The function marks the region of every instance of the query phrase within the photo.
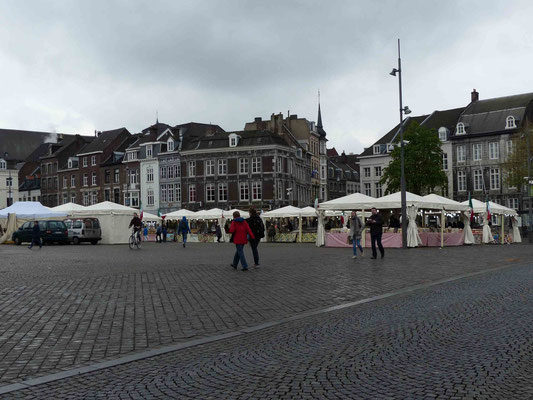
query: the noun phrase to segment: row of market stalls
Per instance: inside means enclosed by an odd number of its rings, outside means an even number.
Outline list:
[[[490,201],[484,202],[474,199],[460,203],[450,199],[434,194],[420,196],[407,192],[406,201],[408,222],[407,233],[407,247],[430,246],[448,246],[468,244],[473,244],[477,242],[470,223],[474,216],[478,216],[481,220],[482,229],[480,242],[487,243],[495,241],[490,225],[490,215],[497,216],[500,231],[497,235],[498,241],[503,244],[506,240],[505,227],[505,217],[509,218],[512,226],[511,233],[506,237],[512,242],[520,242],[521,238],[516,217],[516,211]],[[376,207],[382,215],[389,213],[391,215],[401,208],[401,193],[397,192],[376,199],[359,193],[353,194],[319,204],[318,211],[317,246],[348,247],[348,241],[346,229],[327,233],[324,228],[324,220],[328,211],[361,211],[362,217],[366,219],[364,211]],[[389,232],[384,232],[382,240],[385,247],[401,247],[401,229]],[[417,225],[417,218],[423,221],[426,215],[437,215],[440,220],[439,227],[441,232],[436,232]],[[460,228],[454,228],[446,227],[446,217],[453,217],[461,221]],[[370,239],[367,232],[362,238],[365,243]]]

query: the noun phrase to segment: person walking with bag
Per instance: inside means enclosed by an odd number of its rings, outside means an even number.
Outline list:
[[[254,267],[259,268],[259,258],[258,247],[260,240],[264,237],[264,233],[265,229],[262,219],[258,216],[257,212],[252,206],[249,210],[250,217],[246,220],[255,238],[254,239],[250,238],[249,243],[251,247],[254,259]]]
[[[177,234],[179,235],[181,232],[183,244],[184,249],[186,247],[187,237],[188,234],[191,233],[187,220],[185,216],[183,216],[183,217],[179,224]]]
[[[363,255],[363,249],[361,245],[361,236],[363,228],[363,224],[361,220],[357,215],[355,211],[352,211],[350,221],[350,237],[352,238],[353,248],[353,254],[352,258],[355,259],[357,258],[357,247]]]
[[[248,241],[248,236],[252,239],[256,239],[248,224],[240,215],[238,211],[233,212],[233,219],[228,233],[233,234],[233,241],[236,247],[236,252],[234,256],[233,263],[230,265],[236,270],[240,259],[242,267],[242,271],[247,271],[248,267],[243,250]]]
[[[372,250],[372,259],[377,259],[376,242],[381,254],[381,258],[383,258],[385,253],[381,240],[382,236],[383,219],[381,215],[377,213],[377,209],[375,207],[371,209],[372,214],[366,222],[366,225],[370,226],[370,230]]]

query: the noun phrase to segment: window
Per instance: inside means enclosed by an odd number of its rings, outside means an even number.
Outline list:
[[[256,157],[252,158],[252,173],[261,173],[261,158],[259,157]]]
[[[447,153],[443,153],[442,156],[442,169],[444,170],[448,170],[448,155]]]
[[[182,184],[178,183],[176,184],[175,185],[175,196],[176,202],[181,202],[181,185]]]
[[[161,179],[165,179],[167,178],[167,174],[168,168],[165,166],[164,166],[160,168],[160,175]]]
[[[508,116],[506,119],[506,124],[505,129],[509,129],[516,128],[515,118],[512,116]]]
[[[370,196],[372,196],[371,184],[370,183],[366,183],[364,184],[365,188],[365,195]]]
[[[189,202],[196,202],[196,187],[194,184],[190,184],[192,185],[189,185]]]
[[[464,144],[459,146],[457,146],[457,162],[465,162],[466,160],[466,153]]]
[[[128,170],[129,180],[129,181],[131,185],[135,185],[137,182],[137,170]]]
[[[87,167],[88,165],[88,161],[87,157],[83,157],[83,167]]]
[[[176,169],[174,168],[177,166],[169,166],[168,169],[168,177],[169,179],[173,179],[175,176],[175,174],[177,178],[177,175],[175,173]]]
[[[473,161],[480,161],[482,158],[482,144],[474,144],[473,147]]]
[[[448,133],[448,129],[445,127],[440,127],[438,131],[439,139],[442,143],[443,142],[447,141]]]
[[[110,198],[110,189],[105,189],[104,192],[104,201],[108,201],[112,200]]]
[[[283,158],[279,157],[277,159],[277,172],[282,172],[282,159]]]
[[[499,159],[499,142],[490,142],[489,145],[489,158],[492,160]]]
[[[515,142],[511,140],[510,140],[506,142],[507,153],[507,157],[508,156],[514,153],[515,149]]]
[[[114,202],[118,204],[120,204],[120,189],[116,188],[113,190],[114,196]]]
[[[154,193],[152,189],[148,189],[147,192],[147,204],[153,206],[154,204]]]
[[[214,160],[206,160],[205,163],[205,172],[206,176],[214,176],[215,172],[215,164]],[[214,189],[213,190],[214,192]]]
[[[146,156],[147,158],[151,158],[153,154],[153,153],[152,149],[153,151],[152,145],[147,145],[146,148]]]
[[[68,169],[74,168],[73,167],[73,162],[71,158],[69,158],[68,161]]]
[[[94,191],[95,192],[91,192],[91,196],[92,200],[91,199],[91,204],[97,204],[98,202],[98,192]]]
[[[377,182],[379,183],[375,183],[376,198],[377,197],[378,198],[383,196],[382,187],[381,183]]]
[[[181,166],[182,165],[178,164],[174,166],[175,173],[175,177],[177,178],[181,176]]]
[[[161,185],[161,201],[162,203],[166,203],[167,201],[167,186],[165,185]]]
[[[456,134],[459,135],[465,134],[465,127],[463,123],[458,123],[456,129]]]
[[[63,195],[62,205],[63,204],[67,204],[68,202],[68,196],[65,192]]]
[[[67,176],[64,176],[63,179],[63,188],[67,188],[68,184],[68,180]]]
[[[88,174],[84,174],[83,177],[83,186],[88,186]]]
[[[252,185],[252,201],[260,201],[262,198],[262,182],[253,182]]]
[[[227,184],[225,183],[221,183],[219,184],[218,185],[218,200],[219,202],[223,202],[227,201],[228,197]]]
[[[520,208],[519,207],[518,204],[518,198],[509,198],[508,201],[509,208],[516,209]]]
[[[189,177],[194,177],[196,172],[196,162],[194,161],[189,161]]]
[[[96,156],[94,155],[92,156],[91,157],[91,166],[96,166]]]
[[[133,151],[134,152],[129,152],[128,155],[128,160],[136,160],[137,158],[137,152]]]
[[[42,188],[45,189],[47,188],[47,180],[45,179],[43,179],[41,183]]]
[[[235,134],[230,134],[229,137],[229,147],[236,147],[238,143],[238,136]]]
[[[209,202],[214,202],[215,200],[215,185],[212,183],[210,183],[206,185],[206,201]],[[214,164],[213,167],[214,169]]]
[[[382,170],[381,166],[377,166],[379,167],[375,167],[375,175],[376,177],[380,177],[382,174]]]
[[[370,167],[365,167],[364,169],[363,167],[364,177],[370,177],[371,175],[371,171]]]
[[[498,168],[491,168],[490,171],[490,189],[493,190],[499,190],[500,188],[500,169]]]
[[[374,145],[373,148],[373,154],[380,154],[381,152],[381,146],[379,145]]]
[[[108,169],[106,169],[105,172],[104,180],[105,184],[109,184],[110,182],[110,170]]]
[[[131,194],[131,207],[139,207],[139,200],[138,193],[136,192]]]
[[[152,182],[154,181],[154,177],[153,168],[147,168],[147,182]]]
[[[0,160],[0,169],[6,169],[7,167],[6,161],[4,160]],[[46,167],[46,165],[44,166]],[[44,169],[46,170],[46,168]]]
[[[115,168],[114,171],[114,183],[119,183],[120,181],[120,170],[119,168]]]
[[[483,190],[483,177],[482,170],[481,170],[477,169],[479,170],[474,170],[474,190],[480,191]]]
[[[75,193],[71,193],[71,197],[70,201],[73,203],[76,203],[76,195]]]
[[[248,160],[244,158],[240,158],[239,161],[239,174],[248,174]]]
[[[72,176],[71,174],[71,188],[75,188],[76,175],[75,177],[74,173]]]
[[[168,187],[168,202],[170,203],[174,202],[174,197],[175,199],[174,192],[174,184],[169,184]]]
[[[174,141],[171,139],[169,139],[167,143],[167,151],[169,152],[174,151]]]
[[[277,180],[277,196],[278,200],[283,200],[283,185],[282,181]]]
[[[227,159],[219,159],[218,162],[218,175],[226,175],[227,173]]]
[[[91,185],[96,186],[96,173],[94,172],[93,171],[92,176]]]
[[[88,206],[89,204],[89,193],[87,192],[86,191],[83,195],[83,204],[84,206]]]
[[[466,183],[466,172],[464,171],[458,171],[457,174],[457,183],[458,191],[465,191],[467,190]]]
[[[249,187],[248,182],[242,182],[239,184],[240,192],[240,201],[249,201]]]

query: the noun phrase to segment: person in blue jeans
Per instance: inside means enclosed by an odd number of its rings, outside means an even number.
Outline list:
[[[363,228],[363,224],[361,220],[357,215],[355,211],[352,211],[350,221],[350,237],[352,238],[353,248],[353,254],[352,258],[357,258],[357,247],[363,255],[363,249],[361,245],[361,237]]]
[[[186,247],[187,237],[188,234],[191,233],[187,220],[185,216],[183,216],[182,219],[179,224],[177,235],[181,234],[182,235],[183,245],[184,249]]]
[[[27,247],[31,250],[34,244],[38,244],[40,249],[42,248],[42,243],[40,237],[40,229],[38,221],[34,221],[34,224],[32,232],[32,239],[29,247]]]
[[[248,271],[248,267],[243,250],[245,245],[248,243],[248,237],[254,241],[255,237],[248,224],[240,215],[238,211],[233,212],[233,220],[229,229],[229,233],[233,234],[233,242],[236,247],[236,252],[231,266],[236,270],[240,260],[242,267],[242,271]]]

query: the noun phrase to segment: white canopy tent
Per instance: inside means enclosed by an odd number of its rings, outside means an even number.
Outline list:
[[[230,210],[224,210],[222,214],[224,218],[229,219],[233,219],[233,214],[236,210],[237,211],[239,212],[241,217],[244,218],[249,218],[249,212],[237,209],[232,209]]]
[[[167,219],[171,219],[176,220],[181,219],[184,215],[187,219],[188,218],[195,214],[195,212],[185,209],[181,209],[165,214],[165,218]]]
[[[223,215],[223,210],[218,208],[215,208],[207,210],[203,210],[196,212],[189,217],[192,220],[197,220],[201,219],[205,220],[212,219],[218,219],[222,217]]]
[[[476,199],[471,199],[474,213],[482,215],[483,226],[482,241],[484,243],[489,243],[493,240],[488,218],[487,209],[487,203]],[[500,242],[504,244],[504,232],[505,228],[504,223],[504,216],[507,215],[513,217],[517,215],[516,210],[508,208],[499,204],[489,201],[488,204],[491,214],[496,215],[500,215],[502,219],[501,228],[501,233]],[[521,242],[520,234],[516,235],[513,226],[513,241],[515,241],[515,237]],[[469,199],[461,203],[469,208]]]
[[[155,222],[162,221],[162,218],[154,214],[153,214],[146,212],[143,211],[143,216],[142,220],[144,221]]]
[[[2,224],[7,231],[0,236],[0,243],[4,243],[8,240],[10,240],[14,231],[18,229],[23,223],[34,220],[59,219],[63,220],[67,216],[67,212],[55,211],[43,205],[39,202],[16,202],[8,207],[0,210],[0,219],[5,219]]]
[[[69,215],[71,215],[76,212],[81,211],[86,209],[86,207],[75,203],[70,202],[51,208],[54,211],[61,212],[65,212]]]
[[[317,206],[319,211],[324,210],[360,210],[369,209],[373,207],[376,200],[375,198],[365,195],[361,193],[354,193],[349,195],[338,198],[321,203]]]
[[[317,210],[313,207],[308,206],[301,209],[301,216],[304,217],[317,217],[318,215]]]
[[[440,204],[442,209],[448,211],[464,211],[468,210],[468,207],[461,203],[436,194],[428,194],[428,195],[421,197],[426,201],[431,203]]]

